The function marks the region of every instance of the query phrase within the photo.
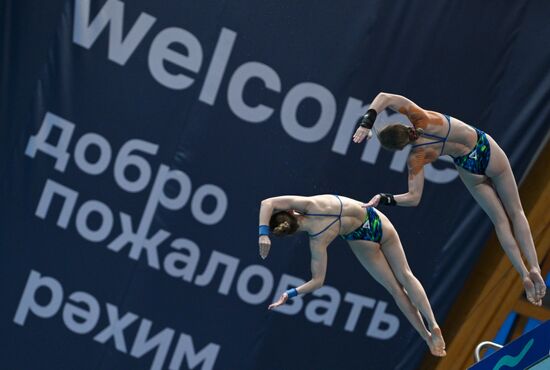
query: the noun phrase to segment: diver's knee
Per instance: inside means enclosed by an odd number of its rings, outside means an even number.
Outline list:
[[[410,270],[406,270],[399,273],[400,276],[398,278],[401,283],[404,287],[408,287],[412,285],[415,282],[416,278]]]
[[[527,219],[523,209],[519,208],[521,209],[515,209],[510,212],[511,214],[509,215],[513,225],[515,226],[516,225],[526,222]]]
[[[392,284],[388,286],[385,287],[395,300],[396,300],[405,294],[405,293],[402,286],[398,284]]]

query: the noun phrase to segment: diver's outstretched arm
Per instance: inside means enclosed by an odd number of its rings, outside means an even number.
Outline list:
[[[423,165],[416,167],[409,167],[408,192],[406,193],[394,195],[385,193],[378,194],[372,197],[367,203],[363,204],[362,208],[377,207],[380,203],[386,205],[396,205],[408,207],[413,207],[418,205],[422,196],[424,183],[424,172]],[[391,202],[388,200],[390,199],[394,200]]]
[[[296,288],[290,289],[283,293],[276,302],[269,305],[268,309],[272,309],[281,306],[290,298],[296,295],[309,293],[318,289],[323,286],[326,274],[327,260],[327,251],[326,251],[328,244],[325,240],[320,240],[310,239],[311,263],[311,270],[312,276],[310,280]]]

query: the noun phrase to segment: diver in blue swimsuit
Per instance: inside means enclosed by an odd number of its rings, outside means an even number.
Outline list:
[[[452,157],[460,177],[472,195],[493,222],[499,241],[515,268],[521,276],[528,300],[539,307],[546,292],[546,285],[542,277],[535,247],[528,222],[523,210],[514,176],[507,156],[490,135],[455,118],[436,112],[423,109],[407,98],[395,94],[380,93],[372,102],[366,114],[359,119],[359,126],[352,140],[358,144],[368,137],[376,119],[377,113],[389,108],[406,115],[412,123],[412,127],[401,124],[392,124],[377,132],[381,145],[390,150],[400,150],[411,143],[412,149],[408,158],[409,180],[409,189],[407,193],[397,195],[387,194],[377,194],[365,206],[377,206],[380,201],[384,204],[406,206],[416,206],[419,202],[423,191],[424,175],[423,168],[425,164],[435,161],[439,156],[448,155]],[[522,260],[522,253],[525,258],[528,266]]]
[[[362,202],[338,195],[319,195],[310,197],[296,196],[283,196],[266,199],[261,202],[259,221],[259,242],[260,256],[265,259],[271,248],[270,234],[278,236],[291,235],[301,231],[308,233],[311,256],[311,279],[300,286],[287,290],[268,309],[276,308],[295,296],[312,292],[323,285],[327,267],[327,246],[339,236],[347,242],[362,265],[393,297],[397,305],[428,345],[432,354],[436,356],[445,356],[445,343],[423,287],[410,269],[397,232],[387,217],[375,208],[362,208]],[[426,319],[427,327],[422,320],[420,314]]]

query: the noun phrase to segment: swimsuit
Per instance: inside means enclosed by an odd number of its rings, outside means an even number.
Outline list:
[[[477,141],[474,147],[471,152],[463,156],[457,157],[453,157],[454,163],[459,166],[472,173],[477,174],[484,175],[489,162],[490,156],[490,147],[489,142],[487,138],[486,133],[474,127],[476,131],[477,135]]]
[[[339,235],[345,240],[366,240],[380,243],[382,236],[382,226],[380,218],[372,206],[366,209],[366,210],[363,224],[355,230],[350,233],[343,235]],[[343,205],[341,200],[338,195],[335,195],[340,203],[340,210],[339,214],[316,214],[308,213],[303,216],[331,217],[335,217],[335,219],[320,231],[314,234],[307,234],[311,237],[315,237],[321,234],[330,228],[334,223],[339,222],[341,228],[341,220]]]
[[[355,230],[347,234],[340,236],[345,240],[365,240],[380,243],[382,236],[382,225],[381,220],[379,216],[373,207],[366,208],[364,223]]]
[[[490,159],[490,148],[486,133],[474,127],[477,134],[477,142],[471,152],[463,156],[457,157],[452,157],[456,165],[463,168],[471,173],[484,175]],[[436,139],[432,141],[420,144],[412,145],[413,148],[433,144],[442,143],[440,154],[441,155],[450,132],[450,126],[451,124],[449,115],[443,115],[446,117],[448,124],[448,131],[445,137],[426,133],[422,133],[421,136]]]

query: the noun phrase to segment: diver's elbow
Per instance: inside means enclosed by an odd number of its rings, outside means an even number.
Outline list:
[[[316,290],[322,288],[324,284],[324,278],[319,278],[317,279],[313,279],[313,288]]]
[[[409,206],[414,207],[415,207],[419,205],[423,194],[414,192],[409,194],[409,201],[407,202]]]

